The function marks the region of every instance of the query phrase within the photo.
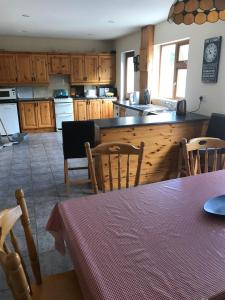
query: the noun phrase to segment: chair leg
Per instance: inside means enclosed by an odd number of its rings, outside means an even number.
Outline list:
[[[182,173],[182,151],[181,144],[179,148],[178,163],[178,169],[177,178],[180,178]]]
[[[66,158],[64,161],[64,182],[65,184],[69,184],[69,180],[68,167],[68,162]]]

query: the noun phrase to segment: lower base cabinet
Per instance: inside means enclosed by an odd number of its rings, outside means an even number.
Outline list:
[[[19,102],[19,111],[21,127],[22,132],[35,132],[50,131],[54,131],[55,129],[55,120],[53,102],[48,100],[43,100],[41,101],[23,101]]]
[[[88,120],[106,118],[113,118],[113,101],[108,99],[104,100],[100,99],[94,99],[92,100],[74,100],[74,119],[77,121]]]

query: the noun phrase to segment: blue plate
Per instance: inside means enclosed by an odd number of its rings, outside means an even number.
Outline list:
[[[204,210],[209,213],[222,216],[225,216],[225,195],[220,195],[222,196],[216,196],[218,197],[211,198],[206,201],[204,205]]]

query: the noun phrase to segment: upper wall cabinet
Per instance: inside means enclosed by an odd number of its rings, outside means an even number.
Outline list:
[[[72,55],[71,58],[71,83],[74,84],[82,84],[80,85],[89,84],[98,84],[99,79],[98,74],[98,55]]]
[[[0,53],[0,85],[7,84],[11,85],[13,84],[17,85],[18,84],[48,84],[47,59],[47,55],[39,54],[32,54],[22,53],[18,54],[8,53]]]
[[[48,81],[47,62],[47,55],[37,54],[17,54],[16,57],[16,64],[17,68],[18,82],[16,83],[25,84],[47,84],[49,80]]]
[[[99,79],[98,72],[98,55],[85,55],[84,64],[85,75],[85,79],[87,83],[98,83]]]
[[[85,80],[84,60],[84,56],[82,55],[72,55],[71,58],[71,83],[74,84],[84,84]]]
[[[115,81],[115,55],[107,54],[103,54],[105,55],[99,55],[99,79],[100,83],[108,84],[116,82]]]
[[[49,82],[49,79],[47,65],[47,55],[43,55],[35,54],[33,55],[32,56],[32,65],[34,82],[40,84],[45,84]]]
[[[13,84],[16,82],[17,82],[16,61],[16,55],[8,54],[0,54],[0,84]]]
[[[83,85],[88,84],[109,84],[115,82],[115,55],[109,54],[90,55],[89,54],[85,55],[71,55],[71,84],[79,84]]]
[[[71,84],[80,85],[86,85],[111,84],[115,83],[115,55],[111,54],[64,54],[26,53],[5,52],[0,54],[0,85],[24,85],[47,84],[49,83],[49,74],[66,74],[70,75]]]
[[[49,74],[66,74],[64,75],[70,74],[70,55],[58,54],[54,55],[48,55],[48,70]]]

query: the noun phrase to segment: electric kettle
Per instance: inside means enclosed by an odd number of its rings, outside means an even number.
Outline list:
[[[186,101],[184,98],[183,100],[179,100],[177,103],[177,107],[176,112],[177,115],[186,115]]]

